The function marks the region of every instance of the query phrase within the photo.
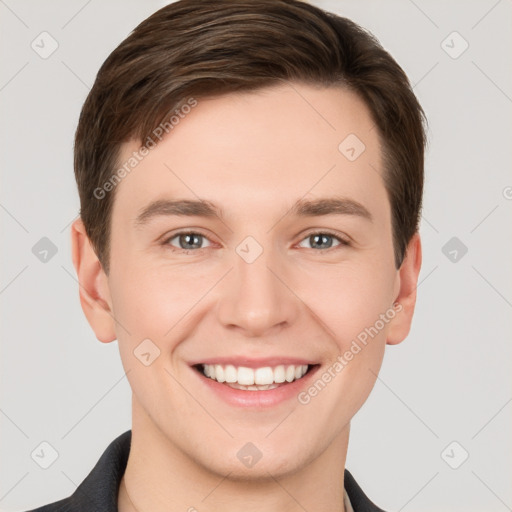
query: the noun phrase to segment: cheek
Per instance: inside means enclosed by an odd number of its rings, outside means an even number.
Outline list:
[[[116,269],[117,277],[113,274],[111,290],[117,324],[118,343],[121,359],[133,392],[148,414],[153,415],[158,411],[168,411],[162,404],[162,397],[170,397],[176,408],[187,407],[187,396],[175,382],[172,375],[181,380],[180,369],[173,366],[172,356],[182,340],[188,336],[190,329],[189,317],[196,320],[200,306],[200,299],[215,282],[216,276],[199,276],[195,273],[147,265],[139,268],[136,264]]]
[[[335,337],[339,350],[344,350],[347,345],[362,332],[378,323],[379,330],[386,331],[387,323],[383,326],[379,320],[381,314],[385,314],[392,305],[392,298],[394,278],[393,270],[388,265],[375,263],[370,265],[362,263],[318,266],[314,269],[301,273],[300,279],[301,283],[297,295],[302,298],[309,308],[323,321],[324,327],[332,337]]]
[[[221,274],[218,270],[202,268],[200,272],[198,266],[180,267],[174,266],[125,264],[125,268],[118,267],[112,277],[111,291],[115,318],[126,329],[117,326],[118,339],[122,342],[120,348],[132,349],[145,338],[153,339],[162,352],[169,353],[183,336],[190,317],[197,316],[202,307],[201,299],[215,284]]]
[[[315,285],[303,290],[301,297],[308,297],[307,304],[322,321],[328,337],[325,346],[326,364],[310,389],[305,391],[302,403],[314,402],[315,412],[321,419],[323,413],[338,418],[340,425],[344,425],[359,409],[368,397],[374,385],[383,360],[386,343],[387,330],[394,315],[390,298],[392,294],[392,283],[388,272],[371,270],[367,267],[358,269],[353,266],[345,272],[338,269],[337,273],[327,272],[316,272]]]
[[[384,356],[386,335],[391,315],[387,316],[388,324],[380,316],[390,309],[391,282],[389,269],[351,265],[336,270],[328,269],[315,272],[314,286],[302,289],[300,297],[309,297],[305,302],[321,320],[327,333],[325,348],[326,361],[322,370],[317,375],[311,386],[298,396],[300,403],[307,405],[304,415],[318,422],[319,428],[328,421],[332,425],[330,435],[334,436],[339,433],[339,429],[348,423],[367,399],[374,385]]]

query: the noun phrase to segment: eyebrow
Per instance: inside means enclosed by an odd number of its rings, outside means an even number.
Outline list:
[[[223,209],[206,200],[156,200],[141,209],[138,214],[134,223],[136,228],[141,228],[152,219],[159,216],[198,216],[206,218],[211,218],[215,217],[224,218]],[[334,198],[322,198],[311,200],[305,200],[301,199],[296,202],[288,212],[289,215],[301,217],[315,217],[334,214],[339,215],[349,215],[358,216],[373,223],[373,217],[367,208],[357,201],[347,198],[332,197]]]

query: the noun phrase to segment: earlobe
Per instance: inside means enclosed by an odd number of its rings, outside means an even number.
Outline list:
[[[407,336],[410,330],[416,302],[416,293],[421,266],[422,258],[422,252],[420,235],[417,231],[409,242],[405,256],[397,275],[398,291],[394,302],[398,305],[394,309],[398,312],[390,324],[386,344],[393,345],[402,342]]]
[[[71,230],[72,261],[78,277],[80,302],[85,315],[98,340],[107,343],[116,339],[115,322],[112,313],[112,304],[108,279],[87,235],[81,217],[73,222]]]

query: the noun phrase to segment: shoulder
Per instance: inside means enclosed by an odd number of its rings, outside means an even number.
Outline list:
[[[120,482],[125,470],[129,453],[131,441],[131,430],[128,430],[112,441],[105,450],[94,467],[71,496],[24,512],[89,512],[93,511],[112,512],[117,512],[117,498]]]
[[[355,512],[386,512],[373,503],[360,487],[351,473],[345,468],[344,479],[344,486],[349,498],[354,511]]]

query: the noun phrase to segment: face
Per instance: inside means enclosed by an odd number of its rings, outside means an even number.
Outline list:
[[[370,393],[394,328],[402,333],[411,321],[407,312],[392,306],[400,297],[403,280],[394,265],[390,205],[384,185],[379,136],[365,104],[354,94],[340,88],[317,88],[296,84],[263,89],[258,92],[201,100],[157,146],[117,185],[112,217],[110,273],[104,280],[105,309],[109,309],[113,340],[117,337],[122,361],[133,391],[134,422],[162,433],[171,444],[201,466],[222,475],[284,475],[307,465],[348,433],[349,422]],[[269,389],[232,389],[241,385],[216,382],[235,379],[248,385],[253,377]],[[135,142],[123,144],[119,162],[122,166],[141,145]],[[243,458],[251,454],[250,441],[263,456],[250,470]],[[308,373],[292,382],[286,381],[301,375],[304,366]]]

